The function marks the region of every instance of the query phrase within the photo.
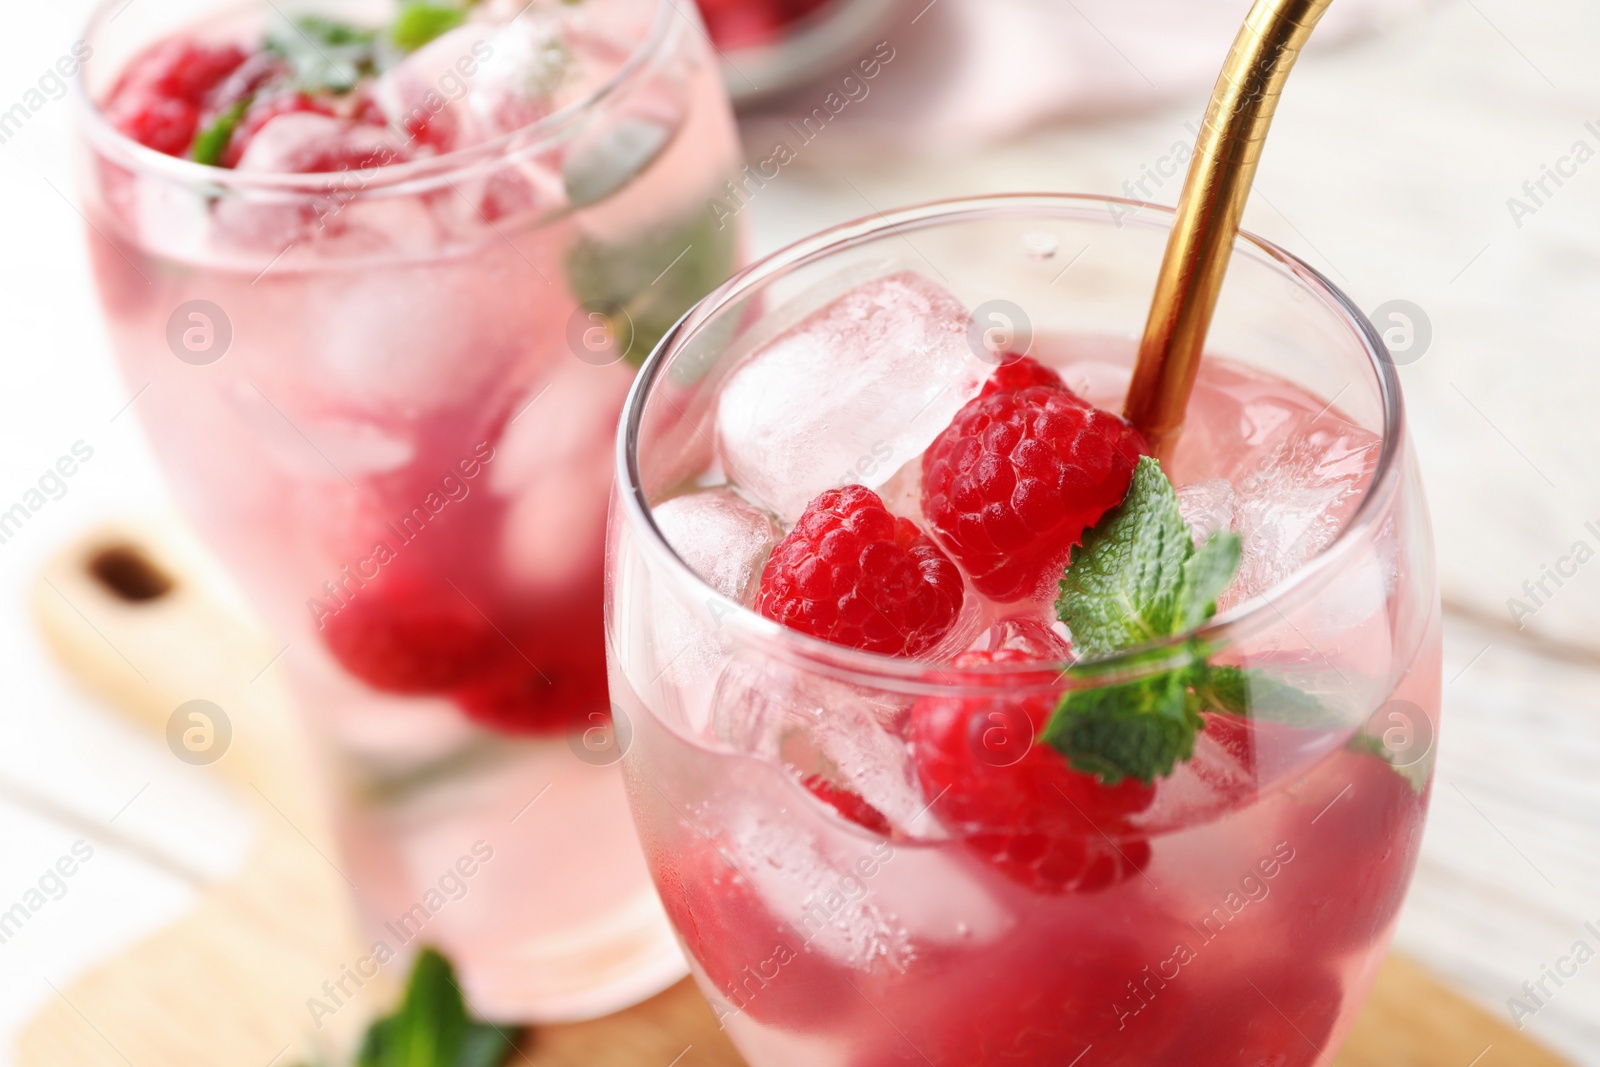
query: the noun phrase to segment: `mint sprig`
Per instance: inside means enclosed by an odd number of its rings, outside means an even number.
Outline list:
[[[1218,601],[1241,564],[1242,542],[1233,532],[1218,532],[1197,548],[1181,515],[1176,492],[1155,458],[1140,459],[1124,500],[1084,536],[1061,580],[1056,614],[1067,625],[1083,664],[1068,672],[1086,684],[1064,694],[1039,739],[1064,754],[1074,768],[1113,784],[1131,776],[1149,784],[1192,756],[1196,734],[1204,727],[1203,712],[1216,712],[1314,730],[1343,730],[1354,723],[1338,706],[1341,687],[1328,678],[1210,663],[1197,641],[1181,652],[1182,665],[1124,682],[1096,684],[1105,668],[1094,660],[1189,633],[1215,615]],[[1428,772],[1396,764],[1381,744],[1359,733],[1347,747],[1384,758],[1419,788]]]
[[[220,165],[227,148],[251,103],[251,98],[246,96],[216,115],[210,124],[196,135],[191,148],[191,158],[198,163],[213,166]]]
[[[1190,632],[1216,613],[1217,601],[1238,568],[1243,547],[1237,534],[1220,531],[1197,549],[1181,514],[1175,489],[1153,457],[1141,457],[1124,500],[1085,535],[1061,581],[1056,614],[1069,628],[1078,655],[1089,660]],[[1196,656],[1180,668],[1162,671],[1129,682],[1071,690],[1063,696],[1041,738],[1064,754],[1073,767],[1113,784],[1129,776],[1149,783],[1191,756],[1206,704],[1195,691],[1210,678],[1204,658]]]
[[[514,1050],[521,1027],[502,1028],[470,1018],[450,962],[437,951],[424,947],[416,958],[402,1003],[394,1014],[375,1021],[368,1029],[356,1059],[356,1067],[500,1067]]]

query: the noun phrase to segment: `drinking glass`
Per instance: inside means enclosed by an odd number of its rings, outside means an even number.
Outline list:
[[[353,888],[368,943],[402,958],[425,942],[451,955],[479,1013],[541,1022],[599,1016],[665,988],[686,970],[638,853],[606,709],[602,620],[603,543],[613,427],[637,366],[670,323],[739,265],[740,230],[705,206],[738,167],[739,151],[727,97],[693,8],[667,0],[593,0],[547,8],[587,35],[551,47],[613,55],[615,71],[555,112],[471,147],[369,169],[293,174],[213,167],[155,152],[119,134],[98,107],[131,56],[178,31],[244,38],[287,26],[286,6],[271,2],[126,4],[115,0],[92,17],[81,120],[83,209],[104,315],[136,411],[180,504],[279,635],[339,842],[338,869]],[[534,5],[514,4],[458,57],[444,56],[401,138],[444,120],[467,122],[472,77],[535,77],[502,31]],[[325,0],[312,13],[374,26],[395,16],[391,2]]]
[[[1182,440],[1166,465],[1191,525],[1241,532],[1245,565],[1217,615],[1194,632],[1100,659],[971,666],[877,655],[823,642],[762,617],[748,606],[784,509],[765,536],[747,520],[779,470],[815,471],[805,457],[731,440],[718,410],[732,373],[823,319],[817,310],[855,287],[914,274],[964,305],[973,361],[1033,354],[1098,406],[1120,408],[1173,217],[1167,208],[1088,196],[1034,195],[950,201],[881,215],[813,236],[754,265],[714,292],[672,330],[633,384],[621,425],[608,554],[607,634],[613,714],[630,736],[623,763],[634,813],[655,881],[715,1013],[754,1067],[915,1064],[1272,1064],[1283,1067],[1326,1062],[1346,1035],[1382,961],[1415,860],[1429,797],[1440,693],[1440,611],[1426,507],[1408,441],[1395,369],[1371,323],[1329,280],[1286,251],[1248,234],[1239,238]],[[1028,701],[1126,693],[1134,683],[1201,662],[1232,669],[1248,693],[1204,704],[1193,757],[1156,782],[1153,803],[1072,843],[1082,864],[1065,878],[1028,865],[1016,827],[957,817],[919,776],[914,725],[928,706],[959,709],[977,760],[1004,767],[1030,750]],[[862,462],[826,467],[902,502],[919,464],[879,412],[906,409],[882,394],[807,447],[835,451],[841,438],[861,442]],[[775,426],[816,400],[802,389],[762,407]],[[783,349],[794,359],[829,345],[822,331]],[[924,378],[904,387],[933,396]]]

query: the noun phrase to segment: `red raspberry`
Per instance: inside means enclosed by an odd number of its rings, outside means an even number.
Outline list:
[[[488,728],[512,734],[547,734],[570,730],[586,730],[604,724],[610,713],[606,682],[603,624],[603,594],[597,574],[594,583],[583,582],[568,595],[547,599],[537,605],[537,613],[498,623],[511,641],[502,640],[494,664],[449,693],[470,719]]]
[[[195,135],[199,120],[199,111],[196,106],[185,101],[166,98],[150,98],[133,105],[108,111],[108,117],[119,131],[141,144],[167,155],[178,157],[186,156]]]
[[[957,675],[962,684],[995,687],[995,696],[927,697],[912,709],[911,730],[917,772],[924,792],[947,822],[968,835],[968,844],[1011,878],[1042,893],[1103,889],[1129,876],[1149,861],[1149,844],[1133,835],[1130,817],[1150,806],[1155,789],[1130,778],[1113,787],[1072,769],[1058,752],[1035,743],[1058,699],[1048,690],[1020,696],[1011,691],[1017,686],[1048,685],[1052,671],[1019,676]],[[1037,661],[1012,649],[965,653],[954,662],[957,668]]]
[[[1125,497],[1138,458],[1147,448],[1138,432],[1118,417],[1084,402],[1034,361],[1025,358],[995,372],[999,383],[963,407],[923,455],[923,510],[940,541],[966,569],[976,588],[990,598],[1005,602],[1039,594],[1057,578],[1084,531]]]
[[[530,644],[525,647],[541,656],[539,662],[530,662],[509,645],[495,663],[465,683],[450,690],[450,695],[469,719],[486,728],[503,733],[537,735],[602,726],[609,718],[609,705],[605,697],[603,672],[587,672],[575,664],[558,665],[548,657],[548,650]],[[599,684],[583,684],[586,672]]]
[[[321,635],[330,652],[347,671],[379,691],[407,694],[441,693],[483,673],[498,662],[506,641],[471,604],[442,578],[415,570],[396,570],[401,564],[391,563],[373,580],[355,592],[352,599],[325,620]]]
[[[782,37],[789,26],[806,18],[828,4],[829,0],[699,0],[699,5],[710,36],[717,46],[725,48],[746,48],[770,44]]]
[[[814,795],[831,806],[847,819],[879,835],[889,836],[893,830],[886,816],[858,794],[837,784],[822,774],[813,774],[803,780],[804,787]]]
[[[993,372],[980,393],[980,397],[987,396],[999,391],[1020,389],[1037,385],[1065,388],[1064,383],[1057,372],[1029,357],[1009,354],[1002,358],[1006,361]]]
[[[965,597],[958,569],[912,521],[891,515],[875,492],[856,484],[820,493],[773,551],[763,571],[755,608],[765,617],[830,642],[877,653],[915,657],[929,650],[953,627]]]
[[[699,0],[699,6],[709,34],[716,45],[723,48],[743,48],[768,44],[781,36],[784,18],[776,4],[754,3],[749,0]]]
[[[209,46],[179,37],[161,42],[135,59],[125,70],[106,102],[105,115],[114,127],[140,143],[172,156],[185,156],[193,140],[207,95],[246,59],[246,53],[233,45]]]

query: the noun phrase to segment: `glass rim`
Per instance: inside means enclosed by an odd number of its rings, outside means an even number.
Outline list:
[[[1009,193],[939,200],[869,216],[828,228],[759,259],[704,297],[665,334],[637,374],[625,402],[617,434],[615,478],[623,519],[637,534],[653,564],[666,567],[708,602],[717,601],[719,626],[730,626],[753,646],[770,647],[837,677],[947,693],[952,688],[948,664],[863,651],[831,643],[772,621],[713,588],[681,558],[657,526],[640,477],[637,449],[645,405],[669,357],[717,312],[792,269],[914,226],[1077,208],[1083,218],[1121,207],[1120,220],[1147,213],[1162,218],[1162,229],[1169,230],[1176,208],[1119,197],[1068,193]],[[963,682],[982,686],[984,678],[1008,680],[1033,689],[1046,671],[1056,674],[1049,686],[1059,689],[1073,675],[1093,674],[1093,685],[1104,685],[1180,666],[1230,644],[1311,597],[1333,580],[1363,534],[1371,530],[1397,488],[1405,437],[1404,407],[1397,370],[1377,329],[1353,301],[1322,273],[1277,244],[1241,230],[1235,245],[1255,249],[1280,266],[1336,314],[1352,332],[1369,361],[1381,403],[1381,443],[1377,465],[1354,513],[1329,545],[1284,578],[1191,631],[1096,658],[960,667]]]
[[[112,126],[99,103],[91,97],[82,74],[73,81],[74,106],[85,137],[93,145],[115,150],[144,173],[156,173],[180,182],[211,185],[238,191],[318,194],[340,189],[358,175],[361,193],[436,181],[502,155],[515,146],[519,151],[548,144],[630,84],[660,54],[671,37],[673,17],[685,17],[673,0],[656,0],[649,31],[608,78],[578,100],[546,116],[482,143],[426,158],[375,167],[310,173],[244,172],[165,154],[142,144]],[[98,0],[79,38],[94,48],[95,39],[128,0]],[[223,8],[278,7],[269,0],[237,0]]]

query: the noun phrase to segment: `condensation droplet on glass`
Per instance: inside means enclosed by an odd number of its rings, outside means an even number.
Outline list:
[[[1030,257],[1041,260],[1047,260],[1055,256],[1060,244],[1054,235],[1043,231],[1030,231],[1024,235],[1022,239],[1025,250]]]
[[[963,921],[958,921],[956,925],[956,932],[959,937],[965,938],[971,936],[971,929],[967,923]]]

